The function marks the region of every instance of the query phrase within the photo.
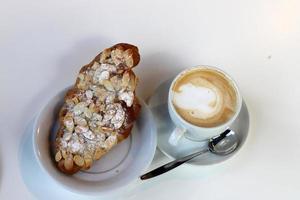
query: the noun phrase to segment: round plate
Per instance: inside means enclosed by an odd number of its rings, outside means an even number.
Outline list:
[[[55,139],[57,123],[58,112],[62,104],[67,88],[51,99],[47,105],[42,110],[38,116],[34,124],[33,145],[34,153],[39,164],[54,180],[73,192],[90,195],[104,195],[112,193],[126,185],[132,181],[137,179],[150,164],[154,156],[156,145],[156,127],[151,112],[143,101],[139,100],[142,107],[140,114],[129,137],[116,146],[98,161],[95,161],[90,169],[86,171],[81,171],[71,176],[67,176],[59,171],[54,164],[50,155],[50,150],[49,143]]]
[[[168,80],[160,85],[156,90],[154,94],[149,101],[149,106],[152,111],[154,117],[157,125],[158,139],[158,148],[166,155],[171,158],[176,159],[185,156],[202,149],[207,148],[207,142],[197,142],[189,140],[185,137],[181,138],[176,146],[171,145],[168,140],[175,126],[170,117],[168,111],[167,100],[168,102],[168,91],[172,80]],[[249,114],[245,102],[243,103],[241,111],[239,115],[230,128],[236,133],[239,139],[239,145],[236,150],[232,153],[226,156],[220,156],[210,153],[210,152],[203,155],[195,158],[188,162],[188,163],[196,165],[209,165],[219,163],[228,159],[237,153],[244,143],[247,137],[249,128]]]
[[[46,173],[46,171],[41,169],[33,152],[33,144],[32,135],[34,131],[34,120],[31,120],[27,125],[25,130],[24,130],[19,148],[19,165],[20,173],[22,177],[24,184],[35,199],[51,200],[56,199],[61,199],[63,196],[63,199],[82,200],[95,200],[106,199],[104,196],[103,198],[96,196],[92,197],[71,192],[71,191],[67,190],[59,184],[52,178]],[[115,195],[120,195],[119,193]]]

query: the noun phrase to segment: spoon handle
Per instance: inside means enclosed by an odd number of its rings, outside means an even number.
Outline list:
[[[204,149],[204,150],[197,152],[181,158],[175,160],[168,163],[153,170],[141,176],[140,179],[143,180],[147,179],[152,178],[159,175],[169,171],[192,159],[193,158],[209,151],[209,149]]]

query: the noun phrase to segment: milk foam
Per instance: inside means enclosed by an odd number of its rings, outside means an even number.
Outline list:
[[[195,85],[191,83],[187,83],[182,85],[181,85],[178,92],[174,91],[173,98],[173,102],[176,106],[189,112],[189,114],[196,118],[202,119],[206,119],[211,117],[219,113],[222,107],[222,95],[218,89],[212,85],[211,84],[211,88],[198,85]]]
[[[215,127],[226,122],[235,114],[237,102],[237,93],[231,81],[223,74],[214,69],[201,68],[188,71],[178,77],[172,88],[172,103],[177,113],[186,121],[197,126],[204,127]]]

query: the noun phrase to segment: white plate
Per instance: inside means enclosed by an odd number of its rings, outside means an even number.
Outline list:
[[[43,170],[42,170],[37,161],[33,151],[33,145],[32,140],[33,128],[34,120],[32,120],[27,126],[23,134],[22,133],[22,138],[19,149],[19,165],[20,173],[24,183],[28,190],[36,199],[47,200],[63,199],[82,200],[98,200],[103,198],[96,197],[92,197],[84,195],[73,193],[63,187],[55,181]],[[106,197],[102,199],[107,199]],[[121,195],[120,194],[115,195]]]
[[[158,135],[158,148],[166,155],[171,158],[176,159],[200,150],[206,148],[207,148],[207,142],[197,142],[186,139],[188,138],[183,137],[176,146],[171,145],[168,141],[171,133],[175,127],[169,115],[168,110],[167,102],[168,96],[168,91],[172,80],[168,80],[160,85],[156,90],[152,96],[149,101],[149,106],[152,111],[154,118],[156,122]],[[239,115],[230,128],[235,131],[239,139],[239,145],[237,149],[232,153],[226,156],[218,156],[209,152],[195,158],[188,162],[188,163],[196,165],[209,165],[219,163],[228,159],[237,153],[244,143],[247,137],[249,129],[249,114],[245,102],[243,103],[241,111]]]
[[[142,107],[140,115],[134,126],[131,135],[125,140],[115,147],[100,160],[95,162],[93,166],[87,171],[81,171],[72,176],[65,175],[57,170],[51,158],[50,153],[49,141],[53,141],[56,133],[55,128],[55,124],[58,114],[59,109],[62,105],[64,96],[67,88],[51,99],[47,105],[42,110],[38,116],[34,124],[33,143],[33,147],[36,158],[42,169],[58,183],[69,190],[76,193],[90,195],[108,195],[125,186],[132,181],[138,178],[150,164],[154,156],[156,145],[156,127],[151,113],[144,102],[140,100]]]

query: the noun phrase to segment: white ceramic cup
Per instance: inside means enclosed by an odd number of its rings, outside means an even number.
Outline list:
[[[169,139],[169,143],[173,145],[177,145],[180,139],[184,136],[188,139],[195,141],[205,141],[211,138],[220,134],[230,127],[230,126],[235,120],[240,112],[242,105],[242,98],[240,92],[236,83],[229,75],[220,69],[215,67],[207,66],[197,66],[185,70],[178,74],[173,80],[169,89],[168,100],[168,106],[169,114],[176,127],[171,134]],[[233,86],[236,92],[237,99],[236,108],[234,115],[226,122],[220,125],[213,127],[203,127],[194,125],[190,123],[185,120],[177,113],[172,101],[174,93],[172,89],[178,78],[193,70],[198,70],[200,69],[209,69],[223,74]]]

